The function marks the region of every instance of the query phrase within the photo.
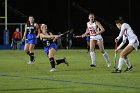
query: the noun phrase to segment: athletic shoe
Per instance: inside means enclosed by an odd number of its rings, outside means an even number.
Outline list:
[[[130,68],[127,67],[125,71],[123,72],[131,71],[133,67],[132,64]]]
[[[56,70],[57,69],[53,68],[49,71],[51,72],[55,72]]]
[[[107,64],[107,67],[111,67],[111,63],[109,61]]]
[[[89,65],[92,67],[96,67],[96,65],[94,64]]]
[[[116,69],[116,70],[111,73],[121,73],[121,70]]]
[[[28,64],[34,64],[34,62],[33,61],[29,61],[29,62],[26,63]]]
[[[65,56],[64,58],[65,62],[64,62],[68,67],[69,65],[69,64]]]

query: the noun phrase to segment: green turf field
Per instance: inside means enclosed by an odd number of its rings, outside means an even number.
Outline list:
[[[129,55],[130,60],[133,65],[134,68],[131,72],[123,73],[112,74],[111,72],[115,69],[113,68],[114,62],[113,64],[114,51],[112,50],[106,50],[108,53],[112,64],[112,68],[107,68],[105,61],[102,55],[99,51],[100,50],[96,50],[96,54],[97,66],[96,68],[92,68],[90,67],[90,63],[91,63],[89,54],[88,52],[87,54],[85,49],[73,49],[67,50],[61,49],[57,52],[55,57],[58,58],[66,57],[70,64],[69,68],[64,64],[62,64],[56,67],[57,68],[57,72],[49,72],[50,68],[50,65],[48,60],[43,50],[37,50],[36,48],[35,53],[37,58],[35,64],[31,65],[26,64],[29,58],[24,52],[23,50],[0,50],[0,93],[140,93],[140,50],[136,51],[132,51],[134,52]],[[122,71],[123,69],[124,71],[126,67],[124,63]]]

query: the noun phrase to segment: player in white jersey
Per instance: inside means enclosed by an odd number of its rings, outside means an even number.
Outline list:
[[[135,49],[137,50],[138,46],[139,46],[139,42],[137,37],[133,31],[129,24],[125,23],[124,22],[121,17],[120,19],[115,21],[117,27],[120,31],[119,35],[115,40],[116,44],[123,36],[123,40],[122,42],[117,48],[115,51],[117,52],[126,42],[127,39],[129,43],[125,48],[124,48],[120,54],[119,62],[118,64],[118,68],[114,71],[112,72],[115,73],[121,73],[121,69],[124,61],[126,63],[127,67],[125,71],[125,72],[128,71],[132,70],[133,67],[132,66],[130,63],[130,61],[129,61],[127,56]]]
[[[95,20],[95,17],[93,13],[90,13],[88,17],[89,21],[88,23],[87,21],[87,27],[86,32],[81,36],[84,37],[89,33],[90,35],[90,52],[91,60],[92,62],[90,66],[92,67],[96,67],[95,54],[95,50],[94,52],[95,48],[96,43],[97,44],[100,50],[103,55],[103,57],[104,57],[107,64],[107,67],[110,67],[111,65],[110,61],[109,60],[108,54],[107,53],[104,49],[103,39],[101,35],[105,30],[101,24],[100,23],[100,22]]]

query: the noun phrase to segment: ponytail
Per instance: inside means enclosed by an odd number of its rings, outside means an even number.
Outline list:
[[[121,15],[118,20],[115,20],[115,23],[118,24],[118,23],[123,24],[124,22],[123,18],[122,17]]]

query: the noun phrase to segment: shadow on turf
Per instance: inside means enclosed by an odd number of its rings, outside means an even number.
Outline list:
[[[89,65],[89,69],[88,67],[86,68],[75,68],[64,70],[60,70],[63,71],[89,71],[98,69],[102,69],[108,71],[113,71],[114,69],[113,65],[112,67],[106,67],[106,65],[102,65],[104,66],[91,67]]]
[[[81,68],[79,69],[75,69],[63,70],[60,71],[86,71],[93,70],[93,68],[89,68],[85,69],[87,68],[83,69],[85,68]]]

